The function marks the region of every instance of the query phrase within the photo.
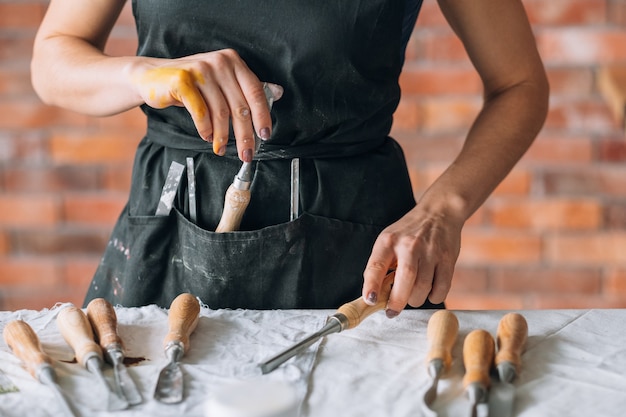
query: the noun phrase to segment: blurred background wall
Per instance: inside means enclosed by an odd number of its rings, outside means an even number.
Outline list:
[[[626,137],[623,124],[624,100],[615,76],[626,67],[626,0],[524,0],[551,83],[551,107],[546,125],[525,157],[483,206],[467,223],[448,307],[458,309],[626,308]],[[33,38],[49,2],[41,0],[0,1],[0,310],[42,309],[67,300],[80,305],[114,223],[127,198],[133,152],[145,129],[145,120],[138,109],[110,118],[93,118],[41,104],[30,86],[29,65]],[[465,133],[481,105],[480,83],[460,44],[443,19],[434,0],[426,0],[409,46],[406,65],[401,80],[403,98],[395,117],[393,134],[405,149],[416,195],[420,195],[460,150]],[[113,55],[134,54],[136,43],[132,15],[128,4],[112,35],[107,52]]]

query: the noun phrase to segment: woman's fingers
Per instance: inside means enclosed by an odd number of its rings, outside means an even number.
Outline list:
[[[215,154],[221,155],[225,154],[231,123],[237,146],[238,154],[241,160],[250,162],[254,156],[255,144],[255,133],[263,140],[270,139],[272,128],[272,120],[263,84],[247,66],[234,50],[226,49],[173,60],[164,60],[163,65],[144,69],[135,79],[141,94],[147,104],[155,108],[164,108],[170,106],[182,106],[187,109],[201,138],[212,143]],[[282,95],[282,87],[270,83],[269,88],[273,95],[272,101],[278,100]]]

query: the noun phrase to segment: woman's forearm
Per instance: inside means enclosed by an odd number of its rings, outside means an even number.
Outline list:
[[[486,98],[484,106],[468,133],[464,146],[455,160],[424,194],[420,201],[421,208],[434,211],[450,209],[456,215],[465,220],[474,213],[512,169],[532,143],[545,121],[548,105],[548,84],[542,73],[532,80],[512,87]]]

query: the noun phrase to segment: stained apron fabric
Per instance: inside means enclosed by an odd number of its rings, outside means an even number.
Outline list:
[[[180,292],[191,292],[211,308],[279,309],[302,308],[334,308],[361,295],[363,271],[377,235],[415,205],[404,155],[398,144],[388,136],[399,95],[398,79],[403,59],[404,2],[378,0],[320,3],[295,0],[187,1],[183,7],[176,1],[132,1],[138,29],[140,55],[172,58],[225,48],[235,49],[259,79],[283,85],[285,92],[272,108],[273,136],[261,146],[253,166],[254,173],[250,201],[238,232],[214,233],[223,211],[225,194],[240,166],[232,133],[225,157],[214,156],[211,144],[200,139],[185,108],[154,109],[143,106],[148,119],[148,132],[139,145],[135,157],[129,201],[120,216],[84,302],[100,296],[119,306],[137,306],[155,303],[166,308]],[[194,158],[198,219],[190,222],[187,176],[183,174],[171,213],[165,216],[154,216],[171,161],[184,164],[188,157]],[[291,159],[300,157],[299,217],[290,221]]]

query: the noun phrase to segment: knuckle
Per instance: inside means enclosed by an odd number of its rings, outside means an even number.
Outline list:
[[[250,120],[250,111],[248,107],[244,105],[239,105],[241,106],[236,107],[233,112],[233,117],[240,121],[246,121]]]

